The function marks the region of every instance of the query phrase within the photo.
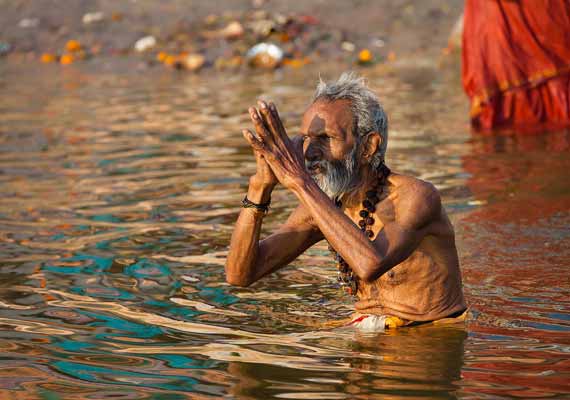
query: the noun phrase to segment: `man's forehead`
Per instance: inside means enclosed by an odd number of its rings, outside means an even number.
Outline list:
[[[305,112],[303,116],[302,126],[307,130],[312,131],[317,131],[329,129],[350,129],[353,121],[351,108],[350,107],[350,101],[342,99],[343,100],[326,101],[328,100],[318,100],[309,107]]]

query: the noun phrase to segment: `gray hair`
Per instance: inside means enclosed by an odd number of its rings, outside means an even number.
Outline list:
[[[376,95],[368,88],[364,79],[353,72],[344,72],[336,82],[327,83],[320,79],[313,97],[313,103],[319,100],[335,101],[336,100],[349,100],[354,120],[354,131],[357,140],[356,145],[359,145],[363,137],[370,132],[375,131],[380,134],[382,141],[376,152],[373,156],[370,164],[373,169],[378,168],[384,161],[388,140],[388,122],[387,117]]]

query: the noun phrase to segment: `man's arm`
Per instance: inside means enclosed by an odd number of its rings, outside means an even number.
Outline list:
[[[233,232],[225,268],[227,282],[233,285],[242,286],[248,286],[268,274],[286,265],[312,245],[321,240],[323,236],[312,222],[310,215],[303,206],[299,206],[293,212],[283,226],[267,238],[260,242],[259,239],[264,212],[253,208],[244,208],[240,213]],[[271,192],[278,181],[261,153],[254,149],[254,155],[256,159],[256,174],[250,178],[250,183],[247,196],[250,201],[257,204],[266,203],[270,200]],[[263,124],[262,119],[254,108],[249,108],[249,113],[253,121],[259,125]]]
[[[415,182],[405,189],[405,193],[399,193],[399,202],[395,204],[396,214],[395,220],[387,223],[372,242],[365,235],[346,215],[336,208],[327,196],[310,180],[303,180],[301,184],[294,186],[292,190],[307,209],[313,218],[314,222],[329,242],[350,266],[357,276],[364,281],[373,281],[409,257],[425,236],[429,234],[434,224],[441,216],[441,202],[438,192],[431,184],[420,181]]]
[[[249,208],[245,208],[241,211],[233,233],[225,269],[227,283],[238,286],[248,286],[270,273],[275,271],[290,263],[308,248],[322,239],[322,235],[316,227],[312,224],[310,216],[303,206],[298,206],[289,217],[285,224],[264,240],[259,241],[263,212]],[[247,197],[255,202],[255,193],[260,192],[251,186]]]

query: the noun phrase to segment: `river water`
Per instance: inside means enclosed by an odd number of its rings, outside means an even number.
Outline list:
[[[466,296],[472,312],[466,327],[423,327],[371,335],[325,328],[327,323],[350,315],[352,303],[335,285],[335,268],[324,245],[315,246],[291,266],[247,289],[227,286],[222,269],[233,224],[255,162],[239,130],[249,126],[246,110],[258,97],[276,101],[290,133],[295,133],[319,74],[315,67],[267,74],[220,75],[211,72],[196,76],[158,69],[139,69],[127,61],[92,61],[89,65],[62,67],[9,62],[0,65],[0,370],[0,398],[87,399],[181,399],[232,398],[253,399],[548,398],[570,398],[570,132],[557,131],[531,137],[471,135],[467,121],[467,106],[454,68],[412,61],[364,71],[371,85],[379,94],[390,117],[389,167],[431,181],[439,188],[456,230]],[[264,227],[266,233],[278,225],[296,204],[295,197],[278,188]],[[332,79],[339,71],[328,65],[322,76]]]

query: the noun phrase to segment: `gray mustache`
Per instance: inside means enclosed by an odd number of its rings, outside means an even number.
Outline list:
[[[326,169],[326,168],[329,164],[328,162],[324,161],[305,161],[305,165],[307,169],[312,169],[317,167]]]

